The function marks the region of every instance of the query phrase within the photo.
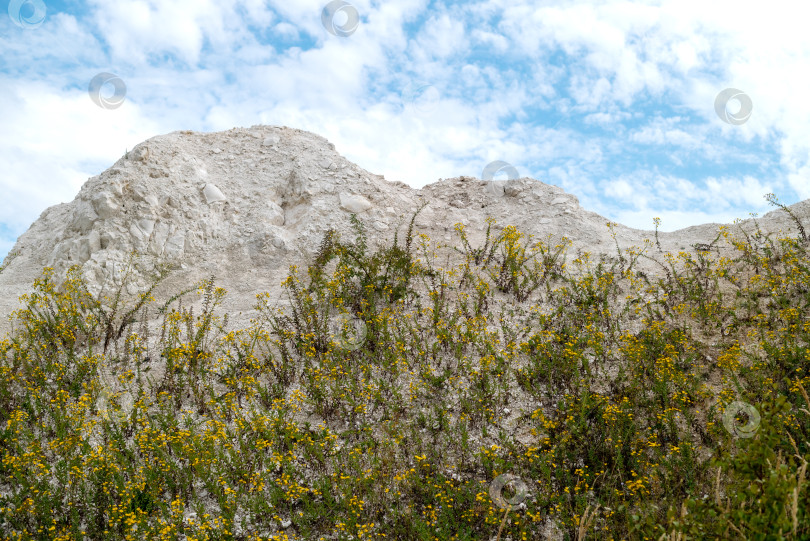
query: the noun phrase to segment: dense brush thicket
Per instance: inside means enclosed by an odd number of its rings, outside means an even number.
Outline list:
[[[248,328],[233,330],[219,308],[226,293],[210,279],[156,307],[151,290],[137,297],[90,295],[76,267],[58,288],[51,269],[45,269],[14,319],[14,331],[0,342],[0,533],[8,539],[541,539],[807,539],[810,535],[810,505],[806,477],[810,446],[810,317],[810,274],[806,238],[774,240],[759,233],[738,241],[726,227],[696,254],[662,254],[660,277],[653,278],[633,268],[646,248],[591,262],[589,253],[568,261],[565,244],[553,247],[526,237],[510,225],[496,234],[491,219],[484,244],[473,248],[459,223],[455,258],[443,258],[442,247],[409,228],[405,243],[369,249],[362,226],[354,219],[357,237],[351,244],[329,231],[305,277],[293,266],[284,284],[290,303],[275,306],[266,294],[257,296],[258,316]],[[739,257],[712,259],[717,242],[730,242]],[[204,298],[197,315],[182,301],[195,291]]]

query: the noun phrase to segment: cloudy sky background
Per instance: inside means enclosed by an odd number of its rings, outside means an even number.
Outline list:
[[[653,217],[660,217],[663,232],[707,222],[728,223],[775,209],[763,197],[773,191],[785,205],[810,198],[810,102],[807,98],[810,49],[805,18],[795,11],[796,2],[773,0],[765,4],[723,1],[489,1],[356,0],[324,14],[324,0],[144,0],[10,1],[0,17],[0,259],[48,206],[72,200],[87,178],[99,174],[140,141],[176,130],[217,131],[260,124],[284,125],[316,132],[331,141],[342,155],[371,172],[418,187],[442,178],[464,175],[482,178],[485,165],[498,159],[513,165],[518,174],[559,186],[578,197],[583,207],[634,228],[653,229]],[[102,72],[114,74],[126,85],[122,104],[109,110],[93,102],[87,90],[92,79]],[[743,92],[753,106],[746,121],[726,122],[721,115],[746,115],[744,100],[731,100],[720,116],[714,107],[718,95],[729,87]],[[114,87],[107,83],[99,91],[102,98],[114,103]]]

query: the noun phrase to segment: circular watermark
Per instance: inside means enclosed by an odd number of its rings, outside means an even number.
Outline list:
[[[519,175],[517,169],[507,162],[498,160],[486,165],[482,173],[482,180],[491,181],[493,180],[495,175],[501,173],[506,173],[509,180],[519,179]]]
[[[99,382],[102,386],[95,404],[99,418],[118,424],[123,423],[129,416],[133,409],[135,401],[132,392],[128,388],[116,393],[115,393],[117,377],[113,374],[104,365],[98,364]],[[117,406],[114,399],[117,394]]]
[[[367,336],[367,328],[364,321],[348,314],[341,314],[330,319],[328,324],[331,337],[339,347],[344,349],[355,350],[361,347]]]
[[[420,113],[429,113],[435,110],[439,106],[440,95],[438,89],[433,85],[424,81],[411,81],[403,90],[401,95],[403,102],[407,108],[414,110]]]
[[[348,3],[342,0],[334,0],[325,5],[321,14],[322,24],[327,31],[333,35],[341,37],[346,37],[355,32],[359,23],[359,14],[355,7]],[[346,17],[344,24],[337,24],[335,18],[338,13],[343,13]]]
[[[528,494],[528,488],[524,481],[518,476],[511,474],[502,474],[495,478],[490,485],[489,494],[492,499],[501,509],[510,510],[516,509],[526,498]],[[511,485],[516,492],[512,497],[507,499],[503,498],[502,492],[507,485]]]
[[[127,391],[120,394],[120,407],[116,407],[112,400],[113,394],[107,386],[100,391],[99,396],[96,402],[96,408],[100,417],[108,421],[119,424],[124,422],[130,414],[133,408],[134,400],[131,394]]]
[[[46,16],[46,6],[42,0],[10,0],[8,7],[8,13],[12,21],[18,26],[25,29],[31,29],[39,27],[44,21]]]
[[[105,109],[114,109],[119,107],[123,104],[126,93],[126,86],[123,80],[119,77],[111,73],[103,72],[97,75],[91,80],[88,88],[88,92],[91,99],[96,105]],[[102,95],[102,88],[106,85],[112,85],[114,91],[112,95]]]
[[[751,98],[746,94],[740,90],[733,88],[727,88],[719,93],[715,100],[715,110],[720,119],[729,124],[738,125],[744,124],[750,117],[753,106]],[[730,112],[728,105],[731,100],[736,100],[740,105],[740,109],[734,113]]]
[[[497,196],[503,194],[503,186],[495,183],[494,177],[501,173],[505,173],[507,176],[507,180],[514,180],[519,178],[519,174],[516,168],[507,162],[499,160],[488,163],[484,168],[481,176],[482,180],[487,181],[486,190],[491,193]]]
[[[735,401],[726,406],[723,416],[723,423],[728,432],[735,436],[745,438],[750,438],[754,436],[759,427],[761,418],[759,413],[755,407],[747,403],[738,401]],[[739,424],[738,417],[742,412],[747,418],[747,422],[743,425]]]

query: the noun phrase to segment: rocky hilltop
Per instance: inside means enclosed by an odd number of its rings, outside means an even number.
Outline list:
[[[127,293],[146,287],[155,265],[165,264],[171,272],[156,293],[173,291],[210,276],[229,292],[224,308],[244,322],[251,315],[256,293],[267,291],[281,302],[280,284],[293,264],[305,267],[329,227],[350,241],[354,238],[349,216],[356,213],[372,243],[390,244],[396,231],[402,239],[417,209],[416,230],[439,242],[457,242],[453,224],[463,222],[472,245],[482,244],[490,217],[497,232],[509,224],[554,246],[565,236],[571,240],[570,257],[583,252],[617,256],[616,243],[622,250],[654,240],[654,232],[615,225],[615,242],[606,218],[582,208],[574,194],[529,178],[488,182],[465,176],[439,180],[420,189],[370,173],[341,156],[327,139],[312,133],[287,127],[255,126],[214,133],[182,131],[154,137],[136,146],[107,170],[87,181],[73,201],[47,208],[21,237],[5,261],[6,269],[0,276],[0,334],[10,330],[8,315],[19,307],[18,297],[28,291],[45,266],[53,267],[60,280],[70,266],[78,264],[93,293],[113,291],[133,250],[140,254]],[[713,241],[719,224],[706,224],[658,235],[661,252],[694,251],[695,247]],[[763,231],[797,234],[795,222],[781,208],[757,220]],[[806,200],[791,208],[800,219],[810,215],[810,205]],[[662,269],[643,259],[636,267],[658,274]],[[751,218],[733,226],[755,231]]]
[[[51,207],[19,239],[0,272],[0,333],[13,328],[9,316],[46,266],[53,268],[57,286],[74,265],[105,307],[81,299],[54,314],[35,306],[18,341],[0,341],[4,377],[0,381],[5,476],[0,476],[0,538],[16,538],[43,526],[63,538],[87,529],[89,538],[149,538],[178,530],[189,537],[221,530],[233,538],[338,539],[384,536],[390,539],[582,539],[605,532],[620,537],[648,537],[676,539],[682,529],[695,538],[756,537],[764,526],[807,539],[807,498],[799,495],[808,464],[798,446],[808,441],[806,348],[809,326],[796,323],[807,296],[807,272],[794,252],[772,250],[767,259],[774,273],[761,280],[759,252],[769,234],[805,238],[809,201],[728,227],[746,258],[711,223],[664,234],[628,228],[580,207],[576,196],[529,178],[495,182],[466,177],[441,180],[417,190],[370,173],[341,157],[324,137],[284,127],[257,126],[217,133],[176,132],[144,141],[103,173],[88,180],[72,202]],[[110,298],[125,285],[131,297],[146,289],[158,273],[165,278],[151,294],[163,307],[207,278],[228,291],[223,301],[201,316],[198,306],[213,297],[210,288],[175,312],[107,310]],[[666,256],[701,251],[729,258],[721,274],[699,257],[685,273],[683,258]],[[305,273],[281,286],[294,265],[303,270],[318,259],[310,292]],[[537,267],[526,262],[522,250],[531,239],[542,243]],[[513,483],[516,500],[502,498],[507,483]],[[367,246],[352,246],[360,226]],[[337,334],[344,322],[353,324],[356,333]],[[500,537],[510,511],[512,535]],[[293,308],[272,316],[291,295]],[[48,289],[48,302],[62,301]]]

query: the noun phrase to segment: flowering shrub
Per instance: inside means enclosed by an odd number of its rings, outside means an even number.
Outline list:
[[[461,262],[444,269],[444,248],[410,228],[404,244],[370,250],[360,223],[354,219],[357,239],[348,244],[329,231],[304,281],[295,266],[283,284],[290,296],[289,308],[272,307],[268,294],[257,296],[258,317],[248,329],[231,329],[219,308],[227,293],[210,279],[176,295],[156,311],[163,322],[150,324],[151,290],[132,299],[92,297],[75,267],[59,288],[47,268],[14,318],[14,331],[0,341],[0,533],[8,539],[537,539],[548,535],[566,539],[802,539],[810,536],[806,474],[810,442],[810,346],[810,271],[804,238],[740,242],[723,227],[718,234],[742,255],[713,261],[709,250],[665,256],[668,263],[656,284],[632,267],[644,251],[592,263],[589,253],[567,262],[565,246],[533,242],[511,226],[496,234],[491,220],[483,246],[472,247],[462,224],[456,224]],[[506,493],[494,500],[491,483],[505,473],[523,480],[527,493]],[[182,303],[194,291],[203,298],[201,314]],[[335,332],[337,315],[356,326]]]

